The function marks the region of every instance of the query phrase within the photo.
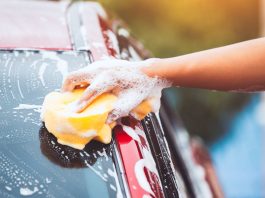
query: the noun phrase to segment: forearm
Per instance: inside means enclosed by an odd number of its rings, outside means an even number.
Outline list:
[[[262,38],[236,44],[218,48],[195,53],[172,58],[162,59],[156,59],[152,65],[143,69],[146,74],[150,76],[156,76],[167,79],[177,86],[198,88],[220,90],[228,91],[232,90],[239,91],[250,91],[265,90],[265,38]]]

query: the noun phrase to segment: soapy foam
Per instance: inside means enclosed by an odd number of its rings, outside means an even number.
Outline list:
[[[63,78],[68,74],[68,62],[60,58],[56,53],[57,52],[45,51],[41,51],[42,57],[43,60],[48,59],[57,61],[56,62],[56,69],[57,69],[56,71],[60,72],[62,74]],[[43,69],[44,71],[44,68]]]
[[[38,173],[31,170],[23,161],[18,165],[10,159],[9,155],[16,157],[17,157],[15,152],[9,151],[9,153],[4,154],[4,153],[0,151],[0,162],[1,160],[0,167],[0,178],[2,190],[4,188],[8,191],[13,191],[12,194],[18,192],[23,196],[28,196],[41,191],[47,190],[46,187],[47,187],[43,182],[42,177],[39,177]],[[28,150],[25,150],[26,153],[28,153]]]
[[[127,133],[127,136],[128,134],[131,138],[140,143],[141,141],[140,142],[140,137],[138,135],[135,131],[135,129],[134,131],[131,127],[124,125],[122,125],[123,131]]]
[[[80,150],[84,149],[85,145],[83,144],[78,144],[74,143],[76,144],[68,142],[67,142],[60,139],[56,140],[59,141],[57,142],[63,145],[69,146],[73,148],[75,148]]]
[[[27,110],[32,109],[36,112],[41,113],[42,111],[42,106],[41,105],[27,104],[18,104],[20,105],[12,109],[19,110]]]
[[[104,156],[107,162],[109,160],[105,149],[104,147],[102,150],[102,152],[98,151],[97,152],[99,156],[103,157]]]
[[[108,30],[106,31],[105,31],[111,42],[112,46],[115,51],[115,52],[119,52],[120,51],[119,46],[119,44],[116,36],[113,31],[109,30]],[[118,57],[118,54],[115,54],[115,57]]]
[[[117,192],[116,197],[119,198],[123,198],[123,195],[122,195],[120,186],[119,179],[118,179],[116,170],[113,164],[113,171],[110,169],[108,169],[108,174],[114,178],[115,180],[116,185],[117,189]]]
[[[148,192],[154,196],[154,194],[148,181],[145,175],[144,169],[145,165],[145,161],[146,160],[142,159],[138,161],[137,161],[135,165],[135,175],[138,182],[142,189],[143,189],[147,192]]]
[[[20,188],[20,195],[25,196],[30,196],[37,192],[38,192],[39,189],[36,187],[35,186],[33,190],[32,190],[26,187],[24,188]]]
[[[84,133],[81,133],[80,136],[85,138],[95,136],[97,135],[97,132],[94,130],[90,130]]]
[[[45,86],[44,75],[46,69],[48,65],[47,63],[43,63],[40,67],[38,74],[39,78],[40,79],[43,86]]]
[[[171,85],[168,81],[155,77],[150,77],[145,74],[140,69],[145,66],[150,64],[150,61],[143,61],[131,62],[123,60],[111,59],[107,59],[109,60],[98,61],[88,66],[70,74],[67,78],[66,81],[69,86],[72,84],[77,84],[90,83],[90,91],[96,91],[97,95],[107,91],[111,91],[115,94],[118,95],[118,99],[114,105],[114,109],[115,109],[112,113],[112,119],[116,119],[120,117],[128,115],[131,110],[138,105],[145,99],[150,99],[152,102],[153,111],[155,112],[159,110],[161,93],[162,89]]]
[[[143,156],[144,158],[136,162],[135,167],[135,173],[137,180],[139,184],[144,190],[148,192],[154,196],[154,192],[153,192],[149,183],[147,179],[144,171],[144,167],[145,167],[150,171],[154,173],[159,177],[158,172],[156,168],[156,165],[151,153],[145,148],[143,146]]]
[[[22,92],[19,79],[17,79],[17,87],[19,91],[21,98],[24,99],[24,96]]]
[[[143,195],[143,197],[141,198],[153,198],[149,195]]]
[[[93,172],[99,176],[103,181],[107,182],[107,180],[104,176],[103,177],[99,171],[98,171],[92,166],[86,161],[88,160],[83,161],[85,162],[86,166],[90,168]]]
[[[126,38],[127,38],[131,35],[130,34],[126,29],[122,28],[121,27],[118,31],[118,35],[122,36]]]
[[[159,176],[154,159],[147,145],[144,145],[140,140],[140,136],[142,136],[146,140],[146,136],[143,130],[141,130],[137,125],[134,129],[130,127],[125,125],[121,125],[124,131],[125,132],[133,139],[139,143],[140,143],[142,149],[142,154],[143,158],[137,161],[134,167],[134,170],[137,181],[141,188],[148,192],[152,195],[155,196],[153,191],[147,178],[145,172],[144,168],[149,169],[147,170],[155,174],[159,177]],[[135,185],[133,188],[136,189]],[[150,195],[146,195],[147,197]]]
[[[5,186],[6,190],[11,191],[12,191],[12,188],[8,186]]]

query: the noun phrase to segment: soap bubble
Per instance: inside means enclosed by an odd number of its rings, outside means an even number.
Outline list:
[[[150,101],[154,112],[159,111],[161,93],[162,89],[171,85],[168,81],[155,77],[149,77],[141,71],[141,68],[151,65],[152,59],[145,61],[131,62],[123,60],[113,59],[108,59],[110,60],[97,61],[88,66],[71,73],[64,79],[62,91],[72,91],[74,88],[88,86],[83,95],[77,103],[74,109],[78,112],[80,112],[86,108],[95,98],[105,92],[111,92],[118,96],[118,99],[114,105],[114,109],[109,115],[107,123],[111,123],[121,117],[129,115],[132,109],[139,105],[142,101],[146,99]],[[136,115],[130,114],[134,116]]]

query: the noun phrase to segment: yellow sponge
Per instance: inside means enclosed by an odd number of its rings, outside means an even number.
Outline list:
[[[85,89],[77,89],[72,92],[61,93],[59,92],[52,92],[48,94],[45,98],[43,105],[43,119],[45,123],[46,128],[57,138],[60,144],[67,145],[77,149],[83,149],[87,143],[94,139],[106,144],[110,143],[112,134],[111,135],[111,130],[115,125],[115,123],[111,124],[111,126],[105,123],[109,112],[113,109],[113,106],[118,97],[110,93],[105,93],[95,99],[85,110],[80,113],[76,113],[72,111],[72,106],[82,95]],[[151,104],[147,101],[143,101],[138,107],[133,110],[133,113],[140,119],[144,118],[151,110]]]

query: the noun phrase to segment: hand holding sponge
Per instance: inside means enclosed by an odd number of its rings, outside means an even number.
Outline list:
[[[57,139],[59,144],[67,145],[77,149],[83,149],[87,143],[94,139],[101,142],[106,144],[110,143],[112,135],[111,132],[116,123],[106,124],[106,122],[108,115],[111,111],[118,97],[111,93],[104,93],[95,99],[86,109],[79,113],[77,113],[72,110],[75,103],[82,95],[85,89],[81,88],[80,89],[76,89],[71,92],[51,92],[46,96],[43,104],[43,108],[42,117],[46,127],[50,133],[52,133]],[[152,109],[150,102],[151,101],[145,100],[132,111],[139,119],[143,119]]]

